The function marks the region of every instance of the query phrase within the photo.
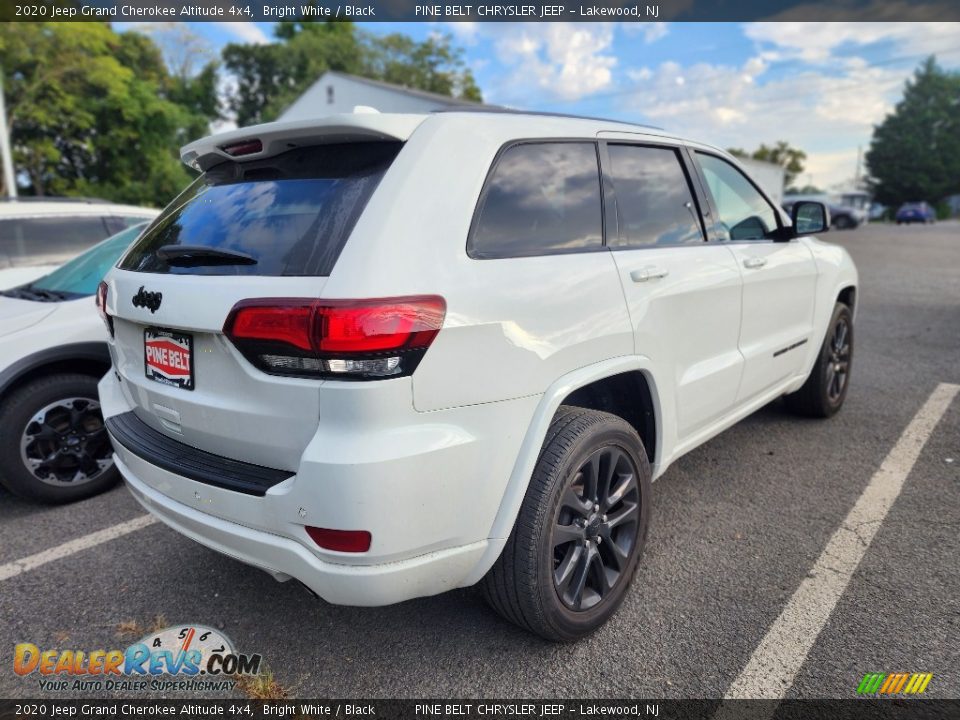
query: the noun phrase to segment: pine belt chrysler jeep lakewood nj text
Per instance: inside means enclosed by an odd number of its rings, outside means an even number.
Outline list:
[[[330,603],[379,606],[481,582],[491,605],[508,618],[550,639],[574,639],[601,625],[622,602],[644,546],[650,514],[650,483],[677,458],[780,395],[801,412],[826,417],[841,408],[850,378],[857,273],[846,251],[811,238],[830,223],[820,203],[797,203],[788,218],[725,152],[654,130],[615,122],[517,113],[459,111],[426,115],[357,114],[249,128],[195,142],[182,149],[183,160],[204,174],[168,207],[106,277],[97,298],[110,332],[113,369],[99,384],[101,403],[119,468],[131,491],[150,512],[191,539],[285,579],[297,578]]]

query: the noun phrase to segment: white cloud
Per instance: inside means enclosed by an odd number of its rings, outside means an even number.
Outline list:
[[[613,80],[612,71],[618,61],[612,53],[614,25],[606,23],[550,23],[536,24],[499,25],[493,42],[498,61],[508,69],[490,88],[484,88],[486,94],[492,102],[530,106],[555,99],[575,100],[611,87]]]
[[[649,44],[661,39],[669,33],[668,23],[664,22],[629,22],[621,24],[627,36],[641,35],[645,43]]]
[[[464,45],[471,45],[475,44],[478,34],[479,28],[479,23],[474,21],[464,21],[460,22],[449,22],[443,23],[444,30],[449,32],[455,37],[457,41]]]
[[[213,24],[218,25],[247,43],[258,44],[267,44],[272,41],[268,36],[257,24],[250,22],[240,22],[218,21]]]
[[[802,176],[797,181],[801,186],[806,185],[810,179],[814,185],[828,190],[833,186],[843,183],[855,177],[858,153],[857,147],[847,150],[828,152],[809,153],[805,165],[805,170]],[[861,173],[864,172],[861,157]]]
[[[828,75],[815,66],[776,80],[766,78],[770,64],[759,56],[738,65],[718,65],[699,63],[685,67],[675,62],[665,62],[655,68],[637,68],[626,73],[636,83],[634,91],[623,97],[623,108],[671,131],[722,147],[740,147],[751,150],[761,144],[785,140],[809,153],[808,170],[815,184],[830,185],[854,176],[856,147],[868,144],[872,126],[880,121],[889,110],[909,70],[875,67],[854,63],[844,67],[841,75]],[[838,147],[849,148],[839,153]]]
[[[831,61],[836,50],[844,46],[860,47],[883,41],[893,42],[900,51],[912,54],[925,54],[955,48],[960,44],[960,23],[940,22],[819,22],[815,23],[797,22],[760,22],[744,25],[744,34],[761,46],[772,46],[773,50],[766,50],[767,57],[777,60],[799,58],[808,62],[821,63]]]
[[[754,44],[755,56],[740,65],[701,63],[685,66],[675,62],[624,69],[633,91],[618,93],[620,109],[678,133],[723,147],[755,148],[760,144],[784,140],[808,152],[807,171],[815,184],[827,187],[854,177],[858,147],[867,148],[873,129],[893,107],[907,78],[924,55],[933,53],[955,64],[960,55],[960,23],[810,23],[780,22],[746,24],[742,31]],[[886,43],[884,56],[873,64],[850,53],[881,42]]]

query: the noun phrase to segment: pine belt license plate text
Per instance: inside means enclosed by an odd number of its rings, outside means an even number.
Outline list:
[[[145,328],[144,333],[144,364],[146,377],[158,382],[188,390],[194,390],[193,353],[193,339],[192,335],[156,328]]]

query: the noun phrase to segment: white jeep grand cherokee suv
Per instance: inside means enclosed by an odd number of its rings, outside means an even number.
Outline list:
[[[196,541],[285,579],[294,577],[332,604],[382,605],[482,582],[488,601],[505,617],[547,638],[568,641],[592,631],[613,614],[625,595],[643,549],[651,510],[650,483],[677,458],[781,395],[805,414],[830,417],[844,402],[850,370],[857,274],[846,251],[803,235],[827,229],[827,213],[819,203],[797,203],[790,221],[725,152],[652,129],[606,121],[518,113],[458,111],[428,115],[360,114],[246,128],[185,146],[181,157],[204,174],[169,206],[108,275],[97,296],[109,325],[114,369],[99,384],[101,404],[120,470],[134,496],[163,522]]]

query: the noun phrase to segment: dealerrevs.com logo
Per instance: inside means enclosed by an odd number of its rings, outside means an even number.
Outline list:
[[[45,691],[109,691],[232,690],[235,684],[234,675],[258,675],[262,659],[261,654],[244,654],[236,652],[231,641],[218,630],[200,625],[181,625],[168,627],[158,632],[150,633],[124,650],[43,649],[32,643],[19,643],[14,648],[13,669],[18,676],[38,675],[39,689]]]

